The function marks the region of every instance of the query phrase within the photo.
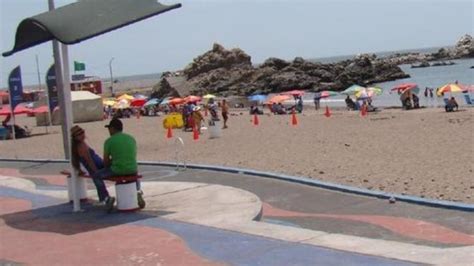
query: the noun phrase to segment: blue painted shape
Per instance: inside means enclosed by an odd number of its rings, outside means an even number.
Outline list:
[[[33,193],[13,188],[2,186],[0,186],[0,196],[3,197],[7,197],[31,201],[33,209],[34,208],[40,208],[55,205],[59,203],[64,203],[64,201],[62,200],[51,197]]]
[[[155,218],[137,222],[133,224],[159,228],[175,234],[182,238],[193,251],[206,258],[213,261],[219,261],[234,265],[269,265],[273,266],[284,265],[400,265],[416,265],[409,262],[400,261],[379,257],[329,249],[316,246],[271,239],[234,232],[174,221],[170,221],[160,218]]]

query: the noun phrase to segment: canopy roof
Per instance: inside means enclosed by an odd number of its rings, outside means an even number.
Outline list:
[[[17,52],[51,40],[56,39],[65,44],[74,44],[99,35],[128,25],[141,20],[181,7],[181,4],[167,5],[160,4],[155,0],[83,0],[25,19],[20,23],[17,29],[14,48],[10,51],[2,54],[4,56],[9,56]]]

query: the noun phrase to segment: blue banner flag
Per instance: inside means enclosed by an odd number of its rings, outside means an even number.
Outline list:
[[[59,101],[58,96],[58,91],[56,82],[56,78],[55,65],[53,64],[49,69],[47,72],[46,77],[46,82],[48,91],[49,107],[51,112],[53,112],[54,108],[58,106]]]
[[[23,102],[23,91],[21,75],[21,70],[20,66],[17,66],[16,68],[12,70],[9,76],[8,80],[10,95],[10,102],[11,110],[14,110],[16,106],[22,102]]]

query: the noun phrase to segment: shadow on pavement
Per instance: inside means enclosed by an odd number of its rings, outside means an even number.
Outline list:
[[[66,235],[73,235],[120,225],[132,223],[152,218],[163,216],[172,213],[161,211],[142,211],[121,213],[119,212],[106,213],[102,206],[95,206],[90,203],[82,203],[82,211],[78,212],[71,212],[72,206],[68,203],[54,205],[21,212],[7,214],[0,216],[8,226],[20,230],[56,233]]]

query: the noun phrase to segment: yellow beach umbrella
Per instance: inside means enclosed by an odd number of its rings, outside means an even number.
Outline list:
[[[441,96],[443,94],[447,92],[463,92],[463,88],[458,84],[451,83],[453,84],[447,84],[439,88],[438,88],[436,92],[437,96]]]
[[[216,96],[211,94],[207,94],[202,97],[203,98],[205,99],[216,98]]]
[[[107,99],[103,99],[103,105],[106,106],[113,106],[117,103],[115,99],[111,98]]]
[[[134,97],[130,95],[126,94],[124,94],[120,96],[116,99],[121,100],[125,100],[130,101],[134,99]]]

